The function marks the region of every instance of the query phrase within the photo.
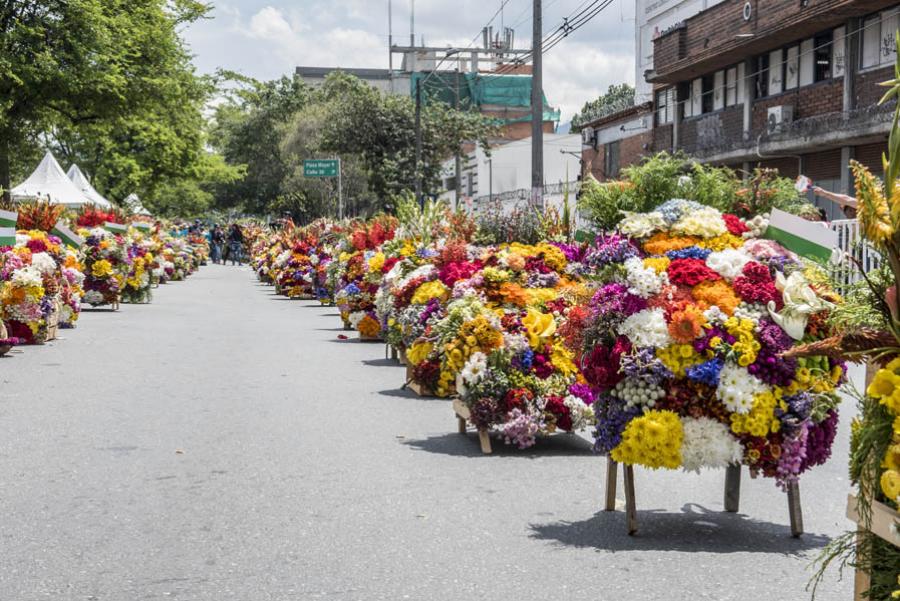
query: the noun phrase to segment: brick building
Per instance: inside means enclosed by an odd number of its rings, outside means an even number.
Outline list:
[[[653,69],[644,74],[654,89],[652,108],[634,107],[636,111],[649,110],[652,116],[652,135],[645,131],[617,142],[620,165],[639,159],[632,150],[641,146],[646,154],[663,150],[682,150],[705,162],[747,169],[757,166],[776,167],[788,178],[803,172],[824,188],[848,193],[853,188],[847,165],[852,157],[880,172],[894,105],[876,106],[884,90],[876,84],[892,78],[895,58],[894,35],[898,28],[900,9],[895,0],[725,0],[663,31],[654,41]],[[596,155],[607,154],[615,147],[598,137],[621,117],[613,114],[603,122],[590,124],[583,132],[585,158],[591,158],[596,175]]]

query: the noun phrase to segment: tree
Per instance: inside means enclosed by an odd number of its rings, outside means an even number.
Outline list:
[[[242,206],[252,213],[265,213],[281,193],[281,186],[290,171],[280,151],[285,126],[309,101],[310,89],[299,80],[286,77],[270,82],[261,82],[225,71],[222,76],[238,85],[216,109],[210,131],[210,142],[222,155],[229,164],[245,166],[246,176],[241,180],[220,188],[216,202],[221,207]]]
[[[178,27],[201,18],[210,7],[194,0],[27,0],[0,3],[0,187],[7,191],[24,166],[15,160],[20,148],[34,149],[37,138],[48,142],[68,158],[83,163],[94,175],[99,189],[120,198],[135,189],[147,193],[171,179],[190,178],[203,158],[201,109],[213,88],[194,74],[189,55],[178,34]]]
[[[571,122],[573,130],[577,130],[587,123],[602,116],[625,109],[634,105],[635,88],[626,83],[615,85],[610,85],[606,93],[600,95],[597,99],[585,103],[580,112],[573,116]]]

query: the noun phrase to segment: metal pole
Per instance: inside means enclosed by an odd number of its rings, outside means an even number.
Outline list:
[[[412,47],[416,46],[415,41],[414,25],[415,21],[415,0],[410,0],[410,45]]]
[[[490,206],[493,206],[493,186],[492,163],[492,157],[489,157],[488,163],[489,165],[489,202]]]
[[[421,115],[422,104],[421,87],[421,78],[417,78],[416,82],[415,99],[415,157],[414,164],[415,192],[416,200],[424,209],[423,184],[420,173],[422,158],[422,138]]]
[[[337,177],[338,181],[338,191],[339,195],[338,204],[339,220],[343,220],[343,206],[342,183],[342,161],[338,156],[337,160],[338,162],[338,173]]]
[[[392,28],[392,0],[388,0],[388,5],[389,45],[389,71],[391,82],[391,93],[394,93],[393,86],[393,53],[392,49],[393,45]]]
[[[461,176],[461,159],[460,146],[458,143],[455,152],[455,172],[456,176],[455,180],[456,186],[454,209],[458,208],[462,193]],[[456,91],[454,99],[454,109],[458,110],[459,106],[460,94],[459,88],[460,84],[459,77],[459,64],[457,61],[456,84]]]
[[[542,0],[533,0],[533,23],[532,56],[533,66],[531,99],[532,125],[532,205],[536,208],[543,210],[543,111],[542,76]]]

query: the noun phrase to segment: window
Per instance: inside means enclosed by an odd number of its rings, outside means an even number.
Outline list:
[[[783,90],[783,70],[782,49],[770,51],[768,59],[768,94],[773,95],[780,94]]]
[[[784,74],[784,89],[787,90],[797,88],[799,84],[799,46],[795,45],[787,49],[786,56]]]
[[[737,67],[731,67],[726,72],[725,106],[732,106],[738,104],[737,87]]]
[[[613,178],[618,177],[619,173],[620,153],[620,143],[618,140],[606,144],[605,149],[604,170],[607,178]]]
[[[756,74],[755,78],[756,90],[756,98],[766,97],[769,93],[769,77],[768,73],[769,69],[769,54],[760,55],[756,60]]]
[[[814,39],[806,39],[801,42],[800,51],[800,79],[799,86],[805,86],[814,83]]]
[[[697,78],[691,82],[690,94],[691,116],[698,116],[702,114],[703,84],[703,78]]]
[[[718,71],[714,74],[713,89],[713,110],[718,110],[724,108],[725,104],[725,71]]]
[[[656,91],[656,121],[657,125],[661,125],[671,123],[673,119],[672,109],[674,108],[674,103],[669,102],[670,97],[673,96],[674,89],[672,88]]]
[[[737,73],[736,102],[741,105],[744,101],[745,95],[746,67],[745,63],[740,63],[737,67]]]
[[[833,77],[843,77],[845,72],[846,62],[846,50],[845,27],[834,28],[833,35]]]
[[[702,83],[701,110],[702,113],[708,113],[714,111],[714,87],[715,79],[713,75],[708,75],[701,78]]]
[[[831,79],[832,75],[832,47],[833,33],[829,31],[814,36],[814,81],[819,82]]]
[[[895,64],[896,54],[896,45],[895,36],[897,31],[900,26],[900,8],[895,7],[881,13],[882,19],[881,28],[881,42],[880,65]]]
[[[862,68],[867,68],[877,66],[880,62],[880,52],[881,30],[880,32],[881,18],[880,14],[865,19],[863,23],[861,61],[862,59]]]

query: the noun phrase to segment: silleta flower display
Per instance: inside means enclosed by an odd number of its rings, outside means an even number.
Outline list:
[[[688,201],[673,200],[646,214],[627,214],[616,234],[599,238],[585,258],[599,287],[590,302],[574,311],[569,342],[595,395],[595,448],[620,463],[692,470],[743,463],[754,473],[772,477],[784,487],[804,471],[827,460],[834,437],[839,399],[835,391],[845,378],[844,364],[826,358],[784,359],[779,356],[797,344],[826,336],[825,320],[838,297],[828,289],[823,272],[771,241],[756,241],[741,219]]]

